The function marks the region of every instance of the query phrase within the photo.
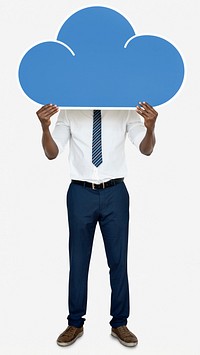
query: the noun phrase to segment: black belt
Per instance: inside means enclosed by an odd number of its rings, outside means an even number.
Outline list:
[[[124,178],[115,178],[117,179],[112,179],[108,181],[104,182],[100,184],[96,184],[85,181],[75,180],[70,181],[75,184],[81,185],[85,187],[88,187],[94,189],[104,189],[115,185],[120,183],[124,181]]]

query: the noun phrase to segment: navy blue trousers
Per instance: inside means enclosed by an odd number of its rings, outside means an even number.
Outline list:
[[[67,195],[68,220],[69,226],[69,258],[70,262],[68,302],[69,309],[68,324],[77,327],[81,327],[86,319],[82,317],[86,314],[87,300],[87,294],[88,274],[93,242],[96,224],[99,223],[104,243],[106,253],[107,261],[110,271],[111,301],[110,314],[112,317],[110,324],[114,328],[122,325],[126,325],[129,314],[129,290],[127,270],[128,225],[129,223],[129,196],[125,184],[122,182],[114,186],[99,190],[95,190],[75,184],[71,183],[68,190]]]

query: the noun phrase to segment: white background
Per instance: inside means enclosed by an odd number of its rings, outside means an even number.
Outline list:
[[[112,1],[72,1],[22,0],[14,1],[0,0],[1,50],[0,96],[1,100],[0,135],[0,194],[1,198],[0,217],[1,234],[0,239],[0,271],[1,281],[0,304],[0,353],[6,355],[52,355],[67,352],[71,354],[124,354],[131,351],[139,355],[200,355],[199,333],[200,325],[199,299],[200,295],[199,278],[200,255],[199,200],[199,89],[198,26],[200,13],[197,0],[183,1],[138,0]],[[122,13],[130,20],[137,34],[153,34],[161,36],[174,43],[183,56],[186,67],[185,81],[179,93],[169,102],[157,108],[159,114],[156,131],[157,144],[152,157],[143,157],[128,141],[126,146],[129,172],[126,182],[131,198],[131,217],[129,247],[129,274],[131,298],[131,314],[127,325],[139,337],[139,345],[134,349],[125,348],[115,339],[110,336],[110,294],[109,277],[102,239],[98,228],[96,232],[89,277],[89,294],[84,336],[73,345],[65,349],[56,346],[56,338],[67,326],[68,241],[65,196],[69,182],[67,151],[55,161],[48,161],[44,156],[41,145],[41,129],[35,113],[40,107],[26,97],[19,85],[17,75],[18,65],[25,52],[36,43],[55,39],[60,27],[69,16],[81,8],[95,5],[102,5],[110,7]],[[52,127],[56,124],[54,116]]]

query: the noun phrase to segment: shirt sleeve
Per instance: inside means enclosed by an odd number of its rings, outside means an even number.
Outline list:
[[[54,129],[52,133],[52,137],[56,144],[60,153],[62,153],[69,139],[70,135],[70,126],[69,121],[67,117],[67,111],[65,110],[60,110]]]
[[[140,117],[140,116],[136,111],[130,110],[128,114],[127,123],[126,129],[128,134],[128,137],[133,144],[139,149],[139,146],[144,137],[146,133],[146,128]]]

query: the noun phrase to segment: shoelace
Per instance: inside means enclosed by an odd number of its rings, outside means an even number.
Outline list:
[[[127,337],[129,337],[131,334],[127,327],[125,326],[121,326],[119,332],[120,332],[122,336]]]
[[[70,327],[66,329],[63,335],[67,333],[67,334],[72,335],[75,333],[76,329],[76,328],[72,326],[68,326]]]

